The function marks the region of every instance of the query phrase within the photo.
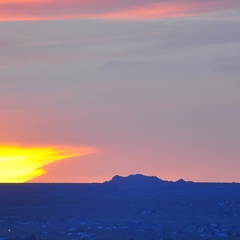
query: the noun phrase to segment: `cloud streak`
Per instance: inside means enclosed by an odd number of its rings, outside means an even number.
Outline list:
[[[51,163],[59,161],[68,158],[77,157],[96,152],[96,150],[92,148],[87,147],[83,148],[61,147],[24,147],[13,145],[4,145],[0,147],[0,183],[14,183],[25,182],[34,178],[42,175],[46,173],[43,167]]]
[[[233,10],[240,8],[240,2],[237,0],[231,0],[227,1],[221,0],[204,1],[196,0],[198,1],[190,0],[160,0],[162,1],[152,0],[147,1],[141,0],[62,0],[61,2],[54,0],[41,0],[43,1],[35,0],[0,0],[0,21],[30,21],[53,20],[80,19],[105,19],[128,20],[155,19],[192,16],[210,12]]]

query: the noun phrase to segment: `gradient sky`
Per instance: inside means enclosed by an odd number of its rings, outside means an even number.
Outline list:
[[[239,181],[240,153],[240,0],[234,0],[106,0],[0,0],[0,146],[21,146],[32,148],[39,146],[68,146],[83,149],[99,149],[85,156],[70,158],[52,163],[44,167],[45,174],[31,180],[33,182],[99,182],[107,180],[116,174],[123,175],[138,173],[157,176],[162,179],[173,180],[181,179],[199,181]]]

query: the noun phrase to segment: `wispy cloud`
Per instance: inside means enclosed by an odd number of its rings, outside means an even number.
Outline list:
[[[92,148],[86,147],[82,148],[64,147],[23,147],[15,145],[0,145],[0,183],[21,182],[25,182],[38,176],[45,174],[46,172],[43,167],[51,163],[59,161],[64,159],[81,156],[93,153],[97,151]]]
[[[0,0],[0,21],[4,21],[49,20],[78,19],[116,19],[120,20],[143,19],[149,19],[170,18],[197,15],[204,13],[213,12],[224,10],[235,10],[240,7],[240,2],[237,0],[230,0],[226,1],[224,0],[198,1],[190,0],[160,0],[162,1],[152,0],[147,1],[141,0],[63,0],[59,1],[53,0],[8,0]]]

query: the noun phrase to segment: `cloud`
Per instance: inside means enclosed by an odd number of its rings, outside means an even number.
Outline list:
[[[21,182],[25,182],[34,178],[42,175],[46,173],[46,172],[42,167],[61,160],[69,158],[81,156],[93,153],[97,151],[92,148],[86,147],[82,148],[64,147],[54,147],[50,146],[46,147],[23,147],[15,145],[4,145],[0,147],[0,183],[8,183],[12,182],[16,183]]]
[[[144,19],[151,19],[170,18],[197,15],[204,13],[213,12],[224,10],[235,10],[240,7],[240,2],[237,0],[222,1],[224,0],[213,0],[209,2],[205,1],[181,0],[173,0],[169,1],[165,0],[160,1],[154,0],[145,1],[143,0],[73,0],[62,0],[61,2],[54,0],[41,0],[43,1],[35,0],[2,0],[0,3],[0,21],[15,21],[38,20],[52,20],[75,19],[115,19],[119,20]]]

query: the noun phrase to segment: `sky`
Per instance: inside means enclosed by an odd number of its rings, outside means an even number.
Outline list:
[[[240,182],[239,172],[240,166],[240,38],[240,0],[234,0],[100,0],[0,0],[0,182],[102,182],[110,179],[116,174],[125,176],[137,173],[157,176],[162,179],[175,181],[181,178],[201,182]]]

